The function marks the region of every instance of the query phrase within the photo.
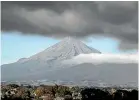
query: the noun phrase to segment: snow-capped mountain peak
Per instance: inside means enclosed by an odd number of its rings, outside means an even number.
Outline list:
[[[99,54],[100,52],[88,46],[79,40],[74,37],[66,37],[60,42],[50,47],[43,51],[28,58],[22,59],[14,63],[10,64],[2,65],[1,68],[2,72],[1,70],[2,81],[21,81],[26,80],[24,81],[35,80],[41,80],[45,79],[51,81],[56,80],[65,81],[66,79],[66,83],[71,82],[71,81],[76,83],[77,84],[82,84],[82,80],[84,80],[83,83],[88,85],[91,81],[91,85],[99,82],[99,83],[120,84],[126,84],[130,82],[137,83],[137,72],[138,74],[137,68],[138,68],[136,63],[125,64],[109,63],[104,63],[95,65],[94,63],[90,63],[89,62],[93,61],[88,61],[87,59],[84,55],[83,58],[84,60],[78,59],[77,58],[81,58],[79,54],[86,55],[90,53],[93,53],[93,55],[90,54],[89,57],[93,60],[100,59],[95,57],[101,57],[104,54]],[[69,59],[71,58],[75,61],[77,60],[81,62],[83,63],[81,65],[80,63],[75,65],[71,63],[67,64],[63,64],[62,62]],[[106,56],[104,56],[104,61],[106,58]],[[101,82],[97,81],[101,79]],[[86,59],[87,63],[84,62]],[[96,81],[93,84],[92,82]],[[90,57],[90,56],[90,55],[94,57]],[[95,56],[95,55],[97,55],[99,56]]]
[[[31,58],[25,59],[28,60],[44,60],[42,61],[51,60],[62,60],[71,58],[80,54],[96,53],[100,53],[99,51],[88,46],[79,40],[74,37],[67,37],[65,38],[61,41],[52,46],[37,54],[30,57]]]

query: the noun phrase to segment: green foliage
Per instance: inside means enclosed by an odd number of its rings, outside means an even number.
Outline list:
[[[77,86],[73,87],[69,90],[73,92],[79,92],[77,93],[81,92],[81,88]]]
[[[9,84],[8,86],[12,88],[16,88],[20,86],[16,84]]]
[[[63,86],[59,86],[56,92],[57,92],[58,96],[63,97],[64,97],[66,91],[70,91],[69,88],[70,87]]]
[[[23,99],[29,99],[31,96],[31,94],[28,88],[22,88],[18,89],[18,90],[15,96],[17,97],[21,97]]]
[[[64,100],[73,100],[72,96],[70,95],[65,95]]]
[[[45,94],[46,92],[45,93],[45,88],[41,87],[39,87],[34,91],[37,97],[39,97]]]

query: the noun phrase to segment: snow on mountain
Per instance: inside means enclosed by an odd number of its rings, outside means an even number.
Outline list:
[[[66,84],[87,85],[91,85],[98,84],[102,85],[103,83],[108,84],[114,84],[119,85],[126,84],[130,85],[132,83],[133,85],[137,85],[138,77],[137,55],[114,55],[102,54],[98,51],[97,50],[90,47],[89,47],[80,41],[74,38],[69,37],[67,38],[66,38],[62,41],[50,47],[43,51],[28,58],[21,59],[14,63],[2,65],[1,67],[1,71],[2,81],[23,81],[29,82],[30,80],[34,81],[38,80],[42,80],[45,83],[57,83]],[[44,81],[43,80],[47,80],[46,82]]]
[[[61,61],[68,59],[69,59],[80,54],[96,53],[100,53],[99,51],[90,47],[89,47],[77,39],[72,37],[69,37],[65,38],[60,42],[50,47],[43,51],[28,58],[21,59],[14,63],[10,64],[6,64],[1,66],[2,70],[2,80],[9,80],[20,79],[21,76],[27,76],[33,73],[34,74],[40,73],[41,72],[45,72],[51,70],[55,70],[53,69],[60,68],[62,66]],[[66,66],[65,66],[63,67],[68,67]]]
[[[33,60],[47,61],[58,60],[62,60],[71,58],[80,54],[96,53],[100,53],[99,51],[86,45],[82,42],[75,38],[71,37],[66,37],[68,38],[64,38],[63,41],[60,42],[54,45],[39,53],[30,57],[31,58],[29,58],[25,60],[24,58],[24,61]]]

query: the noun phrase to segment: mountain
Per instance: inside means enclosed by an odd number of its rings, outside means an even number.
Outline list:
[[[39,81],[38,83],[42,82],[43,83],[53,83],[68,84],[85,85],[90,86],[88,85],[100,84],[102,87],[105,84],[121,85],[125,84],[135,86],[137,86],[138,82],[138,67],[137,63],[105,63],[107,62],[98,64],[90,63],[85,62],[85,60],[81,60],[85,63],[78,64],[70,63],[63,63],[64,61],[73,60],[72,58],[80,56],[79,54],[88,54],[92,53],[92,55],[88,57],[90,57],[90,61],[91,61],[91,57],[93,61],[94,60],[91,56],[95,55],[96,53],[101,55],[102,56],[99,51],[90,47],[89,47],[77,39],[72,37],[68,37],[66,38],[60,42],[50,47],[43,51],[28,58],[22,58],[17,61],[17,62],[9,64],[2,65],[1,67],[1,71],[2,81],[24,81],[28,82],[32,81],[34,82]]]
[[[80,54],[96,53],[100,53],[99,51],[86,45],[82,42],[75,38],[71,37],[68,37],[66,38],[62,41],[50,47],[43,51],[28,58],[21,58],[20,61],[19,59],[17,63],[23,63],[33,61],[45,62],[49,63],[49,66],[53,61],[57,61],[69,59]]]
[[[2,80],[17,80],[22,78],[20,77],[27,76],[33,73],[36,74],[40,72],[45,72],[49,70],[53,70],[62,66],[61,61],[64,60],[69,59],[80,54],[96,53],[100,53],[99,51],[90,47],[89,47],[79,40],[75,38],[71,37],[66,37],[68,38],[65,38],[60,42],[50,47],[43,51],[28,58],[22,58],[17,61],[17,62],[9,64],[6,64],[1,66],[2,72]],[[64,67],[66,67],[65,65]]]
[[[135,86],[139,85],[138,84],[138,65],[136,64],[127,64],[105,63],[96,65],[88,63],[84,63],[82,64],[77,65],[67,68],[59,69],[51,72],[47,74],[41,74],[43,78],[47,77],[48,80],[60,80],[67,81],[67,80],[78,84],[83,82],[84,81],[93,82],[97,83],[101,82],[109,84],[118,85],[126,84],[131,85],[131,83]],[[39,74],[38,77],[40,77]]]

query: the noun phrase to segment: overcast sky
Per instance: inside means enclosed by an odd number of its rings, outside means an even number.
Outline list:
[[[41,2],[33,1],[29,2],[25,1],[21,2],[7,2],[1,1],[1,20],[2,38],[2,42],[6,50],[10,48],[13,49],[13,48],[19,51],[26,51],[23,49],[19,49],[22,43],[29,46],[33,48],[33,44],[36,43],[36,50],[30,52],[37,52],[41,50],[40,48],[45,48],[57,42],[67,36],[75,36],[83,41],[85,40],[88,45],[105,52],[116,53],[137,51],[138,37],[138,1],[107,1],[109,2],[103,1],[99,1],[77,2],[73,1],[63,2],[45,1]],[[8,55],[12,58],[13,55],[10,56],[10,52],[5,51],[3,55]],[[47,42],[52,39],[52,42],[42,43],[45,41],[40,41],[45,38]],[[26,56],[26,55],[21,56],[17,52],[18,58]],[[15,38],[8,38],[12,35]],[[26,41],[25,36],[26,37],[30,38]],[[27,54],[30,53],[26,49]],[[21,35],[18,33],[22,33],[24,35]],[[17,45],[16,46],[8,46],[11,45]],[[15,35],[15,33],[19,34],[20,35]],[[96,40],[93,38],[97,37]],[[37,42],[32,42],[36,40]],[[30,44],[27,42],[30,41]],[[42,44],[42,47],[39,45]],[[38,42],[39,46],[37,46]],[[30,36],[26,35],[29,34]],[[9,42],[11,43],[8,45]],[[11,42],[14,41],[16,42]],[[103,45],[108,45],[106,46]]]

